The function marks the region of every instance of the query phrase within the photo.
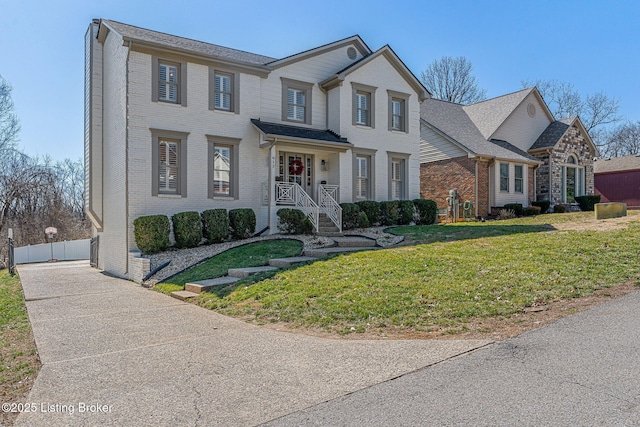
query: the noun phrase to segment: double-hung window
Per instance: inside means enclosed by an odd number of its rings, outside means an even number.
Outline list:
[[[356,199],[367,199],[369,196],[369,158],[362,156],[356,156]]]
[[[391,200],[401,200],[404,196],[403,192],[404,184],[404,160],[400,159],[392,159],[391,164],[391,192],[390,196]]]
[[[165,195],[175,195],[186,197],[187,193],[186,172],[186,155],[187,139],[188,133],[155,129],[151,129],[152,137],[152,196]]]
[[[213,196],[230,196],[231,172],[231,146],[214,145],[213,170]]]
[[[524,187],[523,166],[521,165],[515,165],[514,168],[514,191],[517,193],[524,193]]]
[[[362,92],[356,92],[356,124],[360,125],[369,126],[370,122],[370,94]]]
[[[179,65],[163,62],[159,62],[158,67],[159,75],[158,88],[158,100],[166,102],[177,103],[179,102]]]
[[[282,82],[283,94],[282,105],[283,103],[282,120],[311,124],[311,97],[313,84],[293,80],[284,78],[281,78]]]
[[[353,121],[353,125],[361,126],[365,126],[373,128],[375,127],[374,119],[375,115],[375,92],[377,88],[375,87],[352,82]]]
[[[408,130],[407,103],[408,105],[409,95],[389,90],[388,92],[389,96],[389,130],[407,132]]]
[[[232,89],[232,85],[233,75],[216,73],[214,77],[214,108],[216,109],[228,111],[233,111],[233,107],[232,102],[233,98]]]
[[[208,194],[209,198],[219,197],[224,198],[238,198],[238,192],[239,170],[238,166],[239,148],[239,139],[217,136],[206,135],[209,145],[209,177]]]
[[[507,192],[509,192],[509,164],[507,163],[500,163],[499,167],[500,175],[500,191]]]

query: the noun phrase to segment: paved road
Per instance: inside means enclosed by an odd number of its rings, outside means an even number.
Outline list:
[[[486,345],[487,341],[367,341],[329,340],[275,331],[250,325],[142,288],[130,282],[103,275],[83,261],[52,264],[25,265],[18,268],[24,291],[29,316],[43,366],[27,399],[33,412],[20,414],[17,426],[101,426],[106,425],[141,426],[239,426],[260,424],[364,389],[371,393],[373,386]]]
[[[274,421],[269,426],[551,426],[640,426],[640,291],[517,337],[472,353],[313,407]]]

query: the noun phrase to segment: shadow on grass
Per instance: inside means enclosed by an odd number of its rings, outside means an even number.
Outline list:
[[[459,223],[457,224],[421,226],[402,226],[389,228],[385,230],[386,232],[404,237],[408,239],[408,243],[414,243],[418,244],[456,241],[519,234],[546,232],[557,230],[553,226],[548,224],[534,225],[502,225],[487,223]]]

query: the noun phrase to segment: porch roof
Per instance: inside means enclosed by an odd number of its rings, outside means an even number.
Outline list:
[[[296,139],[312,141],[317,141],[323,143],[344,144],[346,148],[352,146],[347,139],[330,130],[326,130],[314,129],[297,126],[280,124],[276,123],[264,122],[259,119],[251,119],[251,123],[255,126],[267,137],[285,137],[289,139]]]

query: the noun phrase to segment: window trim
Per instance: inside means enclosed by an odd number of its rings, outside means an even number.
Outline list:
[[[210,66],[209,69],[209,110],[225,112],[232,112],[236,114],[240,113],[239,105],[240,101],[239,93],[240,91],[239,86],[240,76],[238,72],[234,72],[217,67]],[[215,75],[223,75],[231,77],[231,97],[230,101],[231,105],[229,110],[222,109],[215,106]]]
[[[410,154],[387,151],[388,159],[388,200],[404,200],[408,198],[409,180],[409,172],[408,174]],[[392,198],[393,187],[392,168],[393,162],[400,162],[402,167],[401,174],[401,181],[402,185],[400,197],[396,199]]]
[[[282,120],[287,122],[307,124],[312,124],[312,95],[314,83],[310,83],[281,77],[282,87]],[[295,120],[288,118],[288,89],[293,89],[303,91],[305,94],[305,116],[304,121]]]
[[[509,193],[510,191],[510,164],[506,162],[499,162],[498,172],[499,180],[499,190],[500,192]],[[506,166],[506,180],[507,188],[503,190],[502,183],[503,178],[502,173],[502,165]]]
[[[516,164],[515,166],[514,164],[514,193],[523,194],[524,194],[524,184],[525,178],[524,180],[525,175],[524,170],[524,165],[520,164]],[[519,178],[518,179],[517,172],[518,168],[520,168],[521,173],[521,177]],[[521,181],[520,182],[521,190],[519,191],[518,192],[517,185],[519,179]]]
[[[352,187],[353,185],[352,198],[353,201],[370,200],[375,200],[375,159],[376,150],[359,148],[352,150],[353,156],[352,164],[353,170],[352,174],[353,178]],[[357,197],[357,185],[358,181],[357,170],[357,157],[363,157],[368,159],[368,167],[369,165],[368,173],[367,198]]]
[[[152,58],[152,102],[180,105],[186,108],[187,104],[187,62],[153,55]],[[178,66],[178,80],[177,89],[178,87],[177,101],[175,102],[159,99],[159,69],[160,63]]]
[[[207,168],[208,196],[209,199],[218,199],[237,200],[239,197],[239,146],[241,139],[222,136],[210,135],[206,135],[208,148],[208,164]],[[222,146],[230,148],[231,162],[231,167],[229,188],[229,195],[215,194],[213,181],[214,177],[214,164],[213,162],[215,146]]]
[[[152,137],[152,196],[172,196],[187,197],[187,141],[189,132],[184,132],[155,129],[150,129]],[[160,140],[176,140],[179,144],[178,157],[178,180],[176,193],[164,193],[159,190],[159,148]]]
[[[352,82],[352,125],[357,126],[375,128],[375,94],[377,87],[365,85],[363,84]],[[367,124],[357,123],[357,114],[358,110],[357,97],[358,94],[364,94],[368,95],[369,105],[368,104]]]
[[[391,90],[387,90],[388,94],[388,131],[401,132],[408,133],[409,131],[408,105],[410,97],[409,94],[399,92]],[[402,129],[397,129],[393,127],[393,110],[392,105],[394,101],[400,101],[403,109],[402,122]]]
[[[570,152],[565,162],[560,164],[561,170],[561,178],[560,176],[561,183],[560,194],[562,203],[570,203],[567,199],[568,192],[567,189],[567,170],[570,168],[575,169],[574,184],[574,201],[575,203],[575,198],[586,194],[586,177],[585,166],[580,164],[578,156]],[[574,159],[576,163],[569,163],[570,158]]]

